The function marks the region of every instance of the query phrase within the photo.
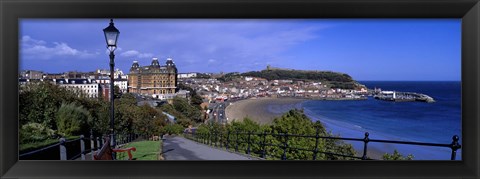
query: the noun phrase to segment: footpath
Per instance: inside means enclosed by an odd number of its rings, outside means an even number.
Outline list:
[[[176,136],[172,136],[174,137],[169,136],[164,138],[163,145],[163,156],[165,160],[256,160],[255,158],[234,153],[228,152],[227,151],[215,148],[202,144],[196,142],[182,137]]]

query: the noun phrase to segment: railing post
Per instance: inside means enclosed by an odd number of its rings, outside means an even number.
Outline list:
[[[452,151],[451,156],[451,160],[456,160],[456,151],[461,148],[461,145],[457,142],[459,141],[459,137],[456,135],[455,134],[452,138],[453,142],[452,140],[451,147]]]
[[[81,155],[81,159],[84,160],[85,160],[85,146],[84,135],[81,135],[80,137],[80,141]]]
[[[319,135],[319,128],[317,125],[316,129],[315,142],[315,147],[313,156],[313,160],[316,160],[318,152]]]
[[[60,141],[60,160],[67,160],[67,153],[65,144],[66,142],[65,138],[61,137],[59,141]]]
[[[251,131],[248,132],[248,136],[247,139],[248,137],[247,141],[248,139],[247,146],[248,144],[247,150],[247,154],[250,154],[251,144],[250,145],[251,140],[250,139],[251,135]]]
[[[367,132],[365,132],[364,143],[364,148],[363,153],[362,160],[366,160],[367,158],[367,145],[369,141],[369,133]]]
[[[238,142],[239,136],[239,132],[237,129],[236,134],[236,140],[235,144],[236,142],[235,152],[238,152]]]
[[[262,150],[262,158],[264,158],[265,160],[266,156],[266,134],[267,136],[266,131],[264,131],[263,134],[263,141],[262,146],[263,144],[262,148],[263,152]]]
[[[94,145],[95,141],[94,143],[93,131],[91,129],[90,134],[90,139],[91,153],[91,160],[94,160],[94,150],[95,152],[94,148]]]
[[[100,145],[100,141],[99,137],[96,137],[97,146],[97,150],[100,150],[101,146]]]
[[[228,151],[229,145],[230,131],[229,129],[227,132],[226,148],[227,152]]]
[[[281,160],[285,160],[287,159],[286,154],[288,146],[288,132],[287,130],[284,134],[284,148]]]

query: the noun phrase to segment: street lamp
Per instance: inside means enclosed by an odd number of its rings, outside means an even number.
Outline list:
[[[114,56],[115,58],[114,52],[117,46],[117,42],[120,31],[114,26],[113,19],[111,19],[110,22],[109,26],[104,29],[103,29],[107,46],[107,48],[110,52],[110,98],[111,104],[110,113],[110,117],[111,143],[112,148],[115,148],[116,142],[115,144],[114,123]]]

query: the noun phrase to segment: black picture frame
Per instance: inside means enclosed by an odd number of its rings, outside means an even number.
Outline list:
[[[480,84],[480,4],[478,0],[305,0],[162,0],[123,1],[103,0],[1,0],[0,5],[1,47],[0,76],[0,177],[7,178],[102,178],[107,177],[144,178],[148,177],[159,178],[328,178],[475,178],[480,178],[479,166],[480,158],[479,122]],[[18,60],[19,18],[462,18],[462,118],[462,161],[285,161],[109,161],[18,161]]]

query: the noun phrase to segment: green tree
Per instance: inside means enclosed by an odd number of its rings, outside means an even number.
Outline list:
[[[89,120],[91,120],[91,117],[89,112],[81,106],[80,106],[75,103],[63,103],[56,114],[58,133],[64,136],[69,136],[81,134],[82,130],[82,129],[86,129],[86,125]]]
[[[315,126],[314,124],[302,111],[294,109],[289,111],[280,117],[275,119],[271,127],[273,133],[282,134],[286,133],[291,134],[308,135],[312,136],[316,134],[317,126],[321,136],[325,136],[325,130],[323,126],[319,125]],[[292,147],[300,148],[311,149],[315,148],[315,139],[311,138],[290,137],[288,140],[288,145]],[[312,159],[312,152],[288,150],[287,155],[287,159]],[[276,143],[283,144],[286,138],[285,136],[277,136],[275,139],[277,140]],[[319,149],[325,149],[325,140],[321,139],[318,144]],[[278,155],[282,155],[284,151],[280,150],[273,151]],[[324,155],[320,153],[318,159],[324,159]]]
[[[120,87],[117,85],[115,85],[114,88],[114,98],[119,98],[123,95],[122,94],[120,90]]]
[[[33,82],[24,86],[20,86],[19,99],[19,117],[20,125],[24,125],[31,122],[36,123],[44,124],[45,127],[56,130],[55,115],[57,113],[58,109],[63,102],[72,102],[78,100],[78,96],[74,93],[63,88],[57,86],[48,82],[39,82],[37,83]]]
[[[313,122],[300,110],[295,109],[289,111],[280,117],[276,118],[272,124],[268,125],[261,125],[248,118],[240,122],[234,121],[225,127],[230,133],[230,147],[238,145],[239,150],[246,151],[248,147],[246,141],[251,140],[251,152],[259,156],[263,149],[261,145],[264,139],[262,133],[271,134],[265,137],[266,142],[273,145],[266,148],[266,153],[272,158],[278,159],[284,154],[283,146],[288,138],[287,145],[292,148],[297,148],[311,150],[315,149],[316,143],[315,137],[318,131],[319,136],[334,136],[327,132],[323,125],[319,122]],[[319,152],[327,152],[351,156],[355,156],[356,152],[351,145],[339,140],[323,139],[320,138],[318,142],[318,149],[317,160],[348,160],[352,158],[348,157],[343,157],[335,155],[326,155]],[[302,150],[294,150],[288,149],[286,155],[287,159],[292,160],[311,160],[314,152]],[[206,124],[205,127],[199,126],[196,132],[205,136],[208,132],[212,133],[212,128],[208,128]],[[296,135],[304,135],[313,136],[308,138],[293,136]],[[251,133],[250,138],[248,138],[248,133]],[[240,142],[236,145],[237,138]],[[237,132],[241,134],[237,136]],[[288,137],[284,136],[288,133]],[[226,140],[225,136],[222,140]]]
[[[390,154],[386,153],[382,156],[383,160],[413,160],[414,156],[411,154],[410,154],[405,157],[401,154],[395,149],[393,153],[394,154]]]
[[[170,125],[166,125],[164,129],[166,133],[168,133],[170,135],[175,134],[179,134],[183,133],[184,127],[178,124],[168,124]]]
[[[183,98],[177,97],[176,96],[173,100],[172,108],[181,113],[186,117],[196,122],[203,122],[202,115],[200,109],[189,104],[187,100]]]
[[[195,90],[191,93],[191,100],[190,98],[191,104],[192,106],[196,107],[196,108],[201,110],[201,106],[200,106],[203,102],[203,100],[201,96],[197,94]]]

